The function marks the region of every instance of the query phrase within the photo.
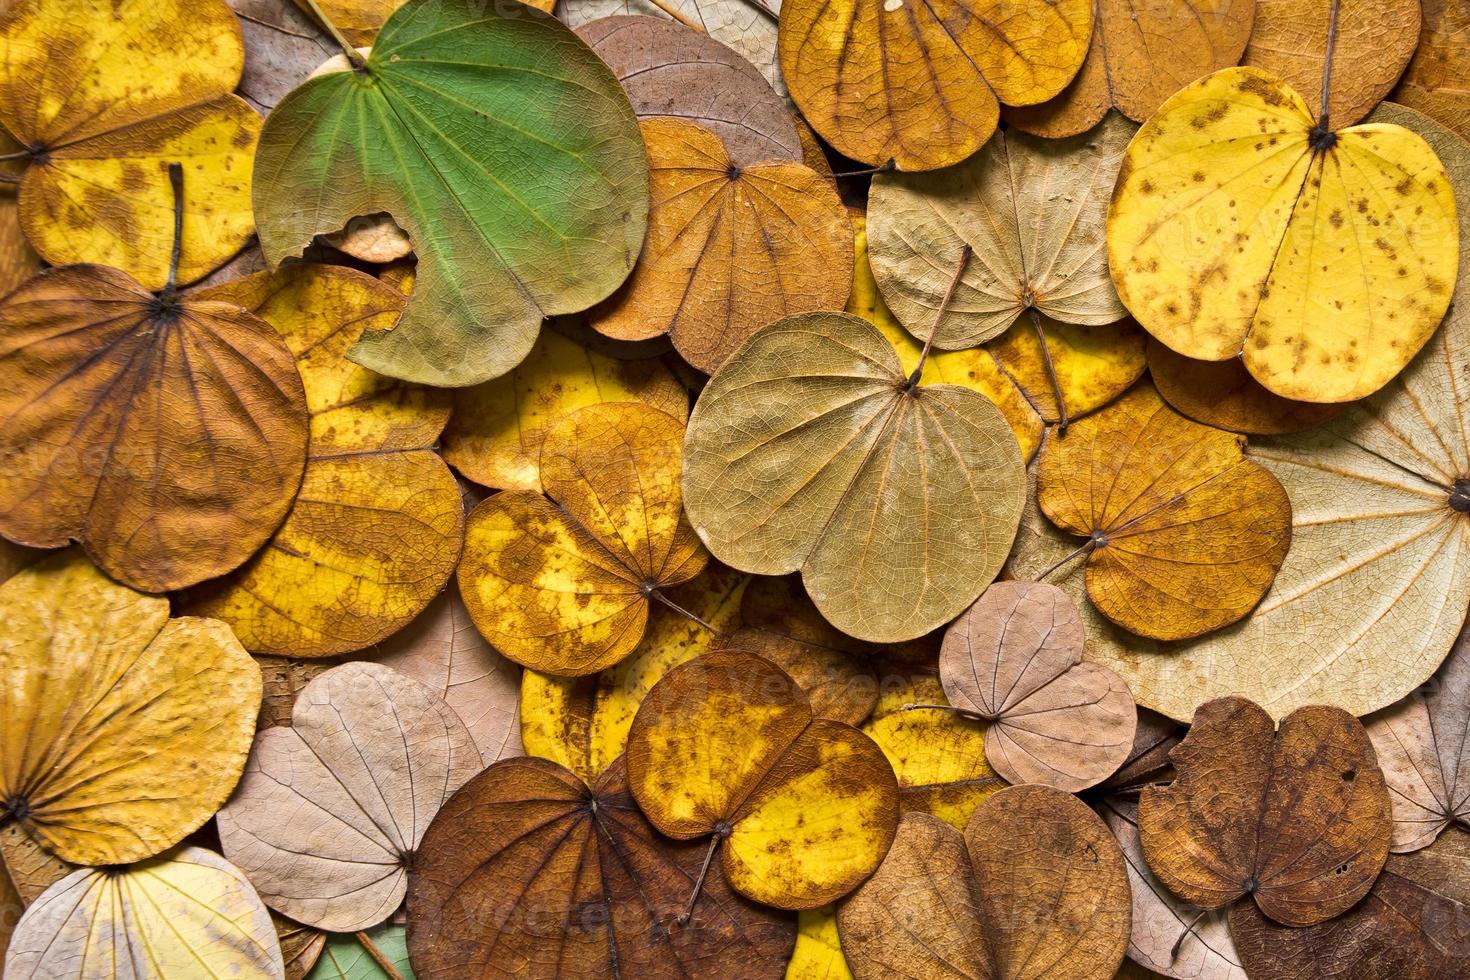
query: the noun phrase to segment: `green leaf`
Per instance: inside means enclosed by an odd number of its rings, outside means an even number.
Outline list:
[[[385,24],[363,70],[338,70],[309,79],[280,103],[265,125],[254,168],[254,204],[262,249],[271,266],[302,251],[316,235],[340,231],[353,217],[388,212],[411,237],[418,260],[415,290],[396,328],[364,335],[349,356],[378,373],[439,386],[465,386],[507,373],[527,355],[544,316],[581,311],[609,295],[625,280],[641,248],[648,211],[648,168],[633,109],[613,74],[575,34],[553,18],[521,4],[485,4],[479,0],[409,0]]]
[[[375,961],[358,938],[358,934],[342,933],[331,933],[314,967],[307,976],[307,980],[385,980],[389,976]],[[405,980],[413,980],[414,974],[410,966],[406,942],[406,927],[388,924],[369,929],[365,935],[388,960]]]

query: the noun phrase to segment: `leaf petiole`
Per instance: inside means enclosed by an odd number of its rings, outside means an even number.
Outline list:
[[[366,68],[366,60],[356,48],[350,44],[333,22],[324,14],[316,0],[304,0],[313,16],[321,26],[325,28],[342,51],[355,70],[362,70]]]
[[[1042,582],[1052,574],[1075,558],[1084,553],[1089,553],[1098,546],[1098,539],[1090,538],[1087,542],[1060,559],[1040,575],[1036,577],[1035,581]]]
[[[712,835],[701,869],[695,882],[691,896],[685,911],[678,917],[677,921],[680,926],[685,926],[691,921],[699,896],[717,850],[720,845],[731,833],[729,825],[722,822]]]
[[[707,34],[706,30],[700,22],[694,20],[681,12],[666,0],[649,0],[652,4],[667,14],[676,21],[697,32]]]
[[[720,631],[707,622],[688,610],[675,603],[665,595],[660,589],[654,587],[647,589],[647,594],[656,599],[675,612],[702,627],[713,635],[718,635]]]
[[[906,382],[905,389],[911,393],[916,388],[931,350],[941,322],[956,292],[973,252],[972,246],[967,243],[962,246],[959,259],[954,274],[938,309],[932,326],[916,366]]]
[[[356,940],[390,980],[404,980],[403,975],[364,931],[357,931],[354,935]]]
[[[173,197],[173,236],[169,268],[165,284],[159,295],[159,305],[166,307],[172,303],[176,295],[178,271],[181,259],[184,208],[183,187],[183,168],[180,162],[170,162],[168,166],[168,175]]]
[[[1058,408],[1058,419],[1057,428],[1059,436],[1065,436],[1069,423],[1069,419],[1064,395],[1049,348],[1049,344],[1038,311],[1028,303],[1027,310],[1041,348],[1045,370]]]
[[[1330,100],[1332,68],[1335,51],[1340,4],[1340,0],[1331,0],[1324,61],[1319,117],[1310,134],[1311,145],[1314,150],[1324,151],[1332,148],[1336,141],[1330,122]]]

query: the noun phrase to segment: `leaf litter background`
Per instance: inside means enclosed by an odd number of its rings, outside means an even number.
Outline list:
[[[1470,974],[1470,429],[1467,419],[1470,7],[1464,0],[964,0],[956,4],[798,0],[502,0],[8,0],[0,9],[0,927],[5,977],[471,977],[1456,978]]]

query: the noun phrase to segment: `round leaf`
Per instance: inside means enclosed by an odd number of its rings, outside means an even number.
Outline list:
[[[710,379],[691,416],[686,446],[685,495],[690,521],[719,560],[755,574],[783,574],[801,569],[807,592],[830,623],[852,636],[889,643],[921,636],[956,616],[994,578],[1012,539],[1024,499],[1020,452],[1003,416],[988,399],[969,389],[947,385],[909,387],[893,347],[873,326],[849,314],[815,313],[785,319],[760,331]]]
[[[1156,340],[1150,338],[1147,349],[1147,359],[1150,376],[1160,395],[1177,411],[1200,423],[1249,435],[1277,435],[1298,432],[1318,426],[1339,416],[1345,406],[1295,401],[1277,396],[1257,382],[1238,359],[1219,361],[1202,361],[1184,357]]]
[[[121,864],[147,858],[177,843],[204,823],[227,798],[243,768],[261,699],[260,672],[225,625],[208,619],[170,618],[167,599],[142,595],[107,579],[82,557],[69,551],[43,559],[0,586],[0,670],[8,680],[0,691],[4,751],[0,753],[0,794],[7,820],[59,857],[77,864]]]
[[[363,71],[337,71],[313,77],[280,103],[262,131],[254,199],[262,248],[272,266],[307,247],[316,234],[341,230],[354,217],[386,212],[408,233],[418,256],[415,291],[396,326],[367,333],[352,351],[353,359],[383,374],[439,385],[462,386],[500,376],[525,358],[546,315],[581,311],[611,294],[631,270],[642,240],[647,208],[647,168],[632,109],[612,73],[579,39],[549,16],[517,4],[486,9],[471,0],[410,0],[383,25]]]
[[[1376,122],[1314,137],[1315,120],[1301,96],[1283,81],[1256,68],[1236,68],[1215,73],[1178,92],[1140,130],[1128,148],[1109,211],[1107,236],[1110,264],[1120,299],[1150,333],[1182,355],[1218,361],[1240,355],[1252,376],[1281,397],[1318,402],[1346,402],[1378,390],[1410,361],[1445,315],[1456,280],[1460,239],[1455,198],[1443,164],[1425,138],[1400,126]]]
[[[99,266],[74,266],[41,272],[7,297],[0,309],[0,366],[9,380],[0,396],[0,452],[9,462],[0,475],[0,532],[27,544],[53,548],[78,539],[103,569],[126,584],[155,593],[188,586],[235,569],[266,541],[285,516],[301,479],[307,440],[306,400],[290,352],[271,326],[243,309],[202,295],[180,300],[154,297],[126,274]]]
[[[242,869],[270,906],[296,920],[329,931],[350,932],[376,925],[390,916],[402,902],[407,886],[408,864],[439,806],[481,768],[480,756],[468,731],[455,713],[428,688],[382,665],[354,661],[322,674],[298,695],[290,727],[267,728],[257,736],[241,785],[216,818],[224,853]]]
[[[590,405],[565,418],[548,432],[541,451],[541,480],[548,496],[516,489],[487,498],[469,517],[464,558],[459,569],[459,587],[476,627],[494,646],[512,660],[539,671],[574,677],[594,673],[627,657],[644,634],[650,603],[659,589],[689,580],[703,568],[707,557],[682,515],[679,481],[682,427],[677,420],[641,403]]]
[[[682,357],[698,370],[712,374],[755,330],[785,316],[844,306],[851,281],[852,246],[850,225],[834,186],[804,164],[774,160],[743,167],[735,162],[714,132],[684,119],[644,119],[641,130],[648,148],[652,199],[648,232],[639,261],[625,287],[591,315],[590,324],[604,335],[625,340],[642,340],[667,332]]]

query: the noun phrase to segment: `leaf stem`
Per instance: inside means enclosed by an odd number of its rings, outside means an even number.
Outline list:
[[[907,380],[905,387],[909,391],[913,391],[917,386],[926,362],[931,350],[941,322],[956,292],[973,252],[972,247],[967,243],[961,247],[960,257],[949,285],[938,309],[928,337],[921,352],[917,365]]]
[[[901,710],[905,711],[931,709],[948,711],[967,719],[979,722],[988,722],[994,720],[980,713],[946,704],[932,703],[907,703],[901,706]]]
[[[1097,545],[1096,539],[1089,539],[1088,541],[1059,560],[1037,577],[1035,581],[1042,582],[1052,574],[1078,556],[1084,553],[1090,553]]]
[[[1179,954],[1185,939],[1195,934],[1195,928],[1201,919],[1206,915],[1208,910],[1204,909],[1200,909],[1193,919],[1185,925],[1185,930],[1179,937],[1171,949],[1171,955],[1170,962],[1173,963]]]
[[[834,172],[832,176],[838,179],[872,175],[897,171],[896,161],[891,159],[882,165],[843,172]]]
[[[29,149],[23,149],[18,151],[0,154],[0,161],[8,161],[32,157],[33,151]]]
[[[168,167],[168,174],[173,197],[173,237],[169,267],[166,282],[158,297],[163,305],[171,304],[177,291],[177,278],[181,258],[184,210],[183,183],[183,168],[180,162],[169,162]]]
[[[1340,0],[1331,0],[1324,63],[1318,124],[1316,128],[1325,134],[1331,133],[1329,103],[1331,87],[1332,64],[1334,59],[1340,6]]]
[[[324,27],[338,45],[355,70],[361,70],[366,68],[366,60],[347,40],[336,26],[322,11],[316,0],[305,0],[306,5],[319,24]]]
[[[404,980],[403,976],[381,950],[364,931],[357,931],[354,936],[358,942],[390,980]]]
[[[678,917],[677,921],[680,926],[687,925],[692,918],[699,896],[717,850],[725,838],[729,836],[730,830],[729,826],[722,822],[712,835],[701,869],[695,882],[691,896],[685,911]]]
[[[686,27],[703,34],[708,34],[703,25],[685,15],[666,0],[649,0],[652,4]]]
[[[1058,420],[1057,427],[1059,436],[1065,436],[1069,423],[1069,419],[1064,395],[1049,348],[1049,344],[1043,328],[1040,315],[1034,306],[1028,305],[1027,310],[1041,348],[1045,370],[1058,408]]]
[[[649,594],[669,608],[705,629],[713,635],[718,635],[720,631],[704,620],[671,600],[660,589],[654,588],[649,590]]]

